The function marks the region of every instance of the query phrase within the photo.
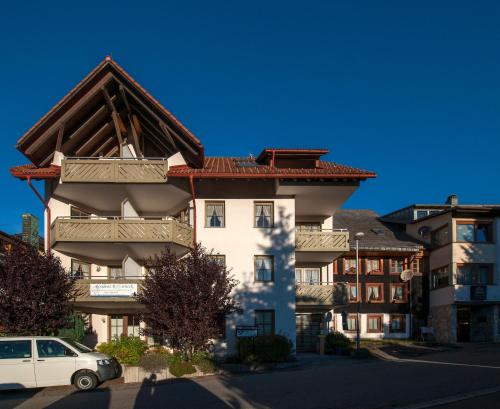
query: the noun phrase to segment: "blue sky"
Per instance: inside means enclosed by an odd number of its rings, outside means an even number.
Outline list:
[[[41,215],[42,207],[28,187],[8,174],[9,167],[27,161],[14,148],[16,140],[108,53],[201,139],[208,155],[237,155],[258,154],[263,147],[329,147],[328,160],[376,171],[379,178],[365,182],[344,206],[348,208],[371,208],[382,214],[414,202],[443,202],[449,193],[459,194],[462,203],[500,203],[500,1],[487,1],[271,1],[144,1],[138,2],[10,2],[2,7],[0,18],[0,75],[1,173],[0,230],[19,232],[23,211]]]

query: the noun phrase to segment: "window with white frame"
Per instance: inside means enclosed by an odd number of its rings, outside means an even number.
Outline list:
[[[354,258],[344,258],[344,270],[346,274],[350,274],[348,273],[355,274],[356,272],[356,259]]]
[[[368,332],[376,333],[377,332],[382,332],[382,321],[383,316],[381,315],[368,315],[367,320],[367,328]]]
[[[270,282],[274,280],[274,257],[266,255],[260,255],[254,257],[255,280],[261,282]]]
[[[80,260],[75,259],[71,259],[71,273],[72,277],[79,279],[86,279],[90,278],[91,272],[91,264]]]
[[[320,284],[320,275],[321,271],[320,268],[295,268],[296,281],[297,284],[303,283],[302,284],[316,285]]]
[[[394,302],[406,302],[406,285],[403,283],[391,283],[391,301]]]
[[[207,201],[205,204],[205,211],[206,221],[205,226],[209,228],[221,228],[225,227],[225,203],[218,201]]]
[[[268,228],[273,226],[273,202],[254,202],[254,227],[263,228]]]
[[[366,270],[367,274],[378,274],[382,273],[380,259],[376,258],[367,258],[366,261]]]
[[[366,284],[366,293],[367,301],[370,302],[383,302],[383,284],[375,283],[368,283],[370,284]]]

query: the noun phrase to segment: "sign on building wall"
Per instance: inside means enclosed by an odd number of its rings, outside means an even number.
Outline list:
[[[239,338],[257,337],[258,333],[257,328],[256,326],[237,326],[236,329],[236,337]]]
[[[102,283],[98,284],[90,284],[90,297],[134,297],[137,293],[137,283],[132,283],[128,284],[126,283],[122,284],[114,283]]]

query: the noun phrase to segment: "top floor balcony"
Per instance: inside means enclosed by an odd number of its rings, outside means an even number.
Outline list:
[[[330,262],[341,254],[345,252],[349,251],[349,234],[346,229],[330,230],[310,230],[298,229],[295,234],[296,240],[296,262]]]
[[[103,159],[97,158],[74,157],[61,160],[61,181],[64,183],[164,183],[166,179],[166,174],[168,170],[168,164],[166,159],[158,158],[107,158]]]

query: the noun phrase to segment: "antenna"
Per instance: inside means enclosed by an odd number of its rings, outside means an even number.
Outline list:
[[[400,275],[401,280],[405,282],[410,281],[415,275],[415,274],[412,270],[408,269],[406,270],[404,270]]]

